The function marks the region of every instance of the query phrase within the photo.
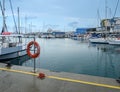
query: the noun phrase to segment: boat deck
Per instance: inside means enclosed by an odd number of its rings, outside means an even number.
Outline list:
[[[117,80],[110,78],[99,77],[86,75],[70,73],[62,72],[54,72],[47,70],[41,69],[37,69],[37,73],[32,73],[33,68],[20,66],[12,66],[10,69],[5,67],[5,64],[0,63],[0,92],[120,92],[120,84],[115,81]],[[45,73],[46,77],[44,79],[40,79],[37,77],[39,72],[41,72]]]

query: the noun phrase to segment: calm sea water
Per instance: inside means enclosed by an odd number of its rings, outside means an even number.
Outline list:
[[[36,67],[46,69],[53,71],[60,72],[70,72],[74,73],[91,75],[98,76],[108,77],[112,78],[116,78],[120,77],[120,46],[117,46],[105,44],[90,44],[89,42],[85,41],[69,39],[44,39],[36,38],[37,42],[39,43],[41,48],[41,52],[40,56],[36,59]],[[19,64],[23,66],[28,66],[33,67],[34,64],[33,59],[29,59],[28,56],[24,56],[24,57],[17,59],[18,62],[19,60]],[[15,62],[16,60],[12,60]]]

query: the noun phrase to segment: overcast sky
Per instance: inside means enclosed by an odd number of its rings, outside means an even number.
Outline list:
[[[26,27],[29,28],[35,29],[41,31],[45,31],[49,28],[50,28],[63,31],[70,31],[78,27],[80,28],[91,27],[97,27],[99,24],[100,19],[106,18],[105,17],[105,0],[11,0],[12,2],[13,7],[15,15],[16,17],[17,15],[17,7],[21,8],[20,9],[20,15],[21,25],[23,28],[24,30],[25,24],[25,16],[26,18]],[[107,2],[107,18],[113,17],[115,10],[116,5],[118,0],[106,0]],[[14,26],[12,15],[10,8],[9,0],[6,0],[6,19],[8,27]],[[120,5],[119,3],[118,8],[116,13],[116,17],[120,17]],[[2,25],[2,14],[0,14],[0,19],[1,23],[0,24],[0,28]],[[17,22],[17,17],[16,20]],[[2,3],[2,0],[1,1]]]

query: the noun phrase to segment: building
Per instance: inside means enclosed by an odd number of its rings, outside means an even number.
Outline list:
[[[64,38],[65,36],[65,32],[52,32],[52,35],[56,37],[57,38]]]
[[[120,32],[120,17],[113,17],[115,18],[107,19],[103,19],[101,22],[101,26],[103,31],[114,32],[114,31],[119,32]]]
[[[86,34],[87,33],[87,29],[89,28],[77,28],[75,33],[78,34]]]

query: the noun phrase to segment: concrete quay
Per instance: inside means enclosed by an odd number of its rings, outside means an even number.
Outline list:
[[[111,78],[107,78],[94,76],[79,74],[70,73],[62,72],[54,72],[47,70],[41,69],[37,69],[37,71],[36,73],[30,72],[34,69],[30,67],[16,66],[12,66],[11,68],[7,68],[5,64],[0,63],[0,92],[120,92],[120,84],[116,82],[116,80]],[[46,76],[44,79],[40,79],[37,77],[39,72],[43,72]]]

